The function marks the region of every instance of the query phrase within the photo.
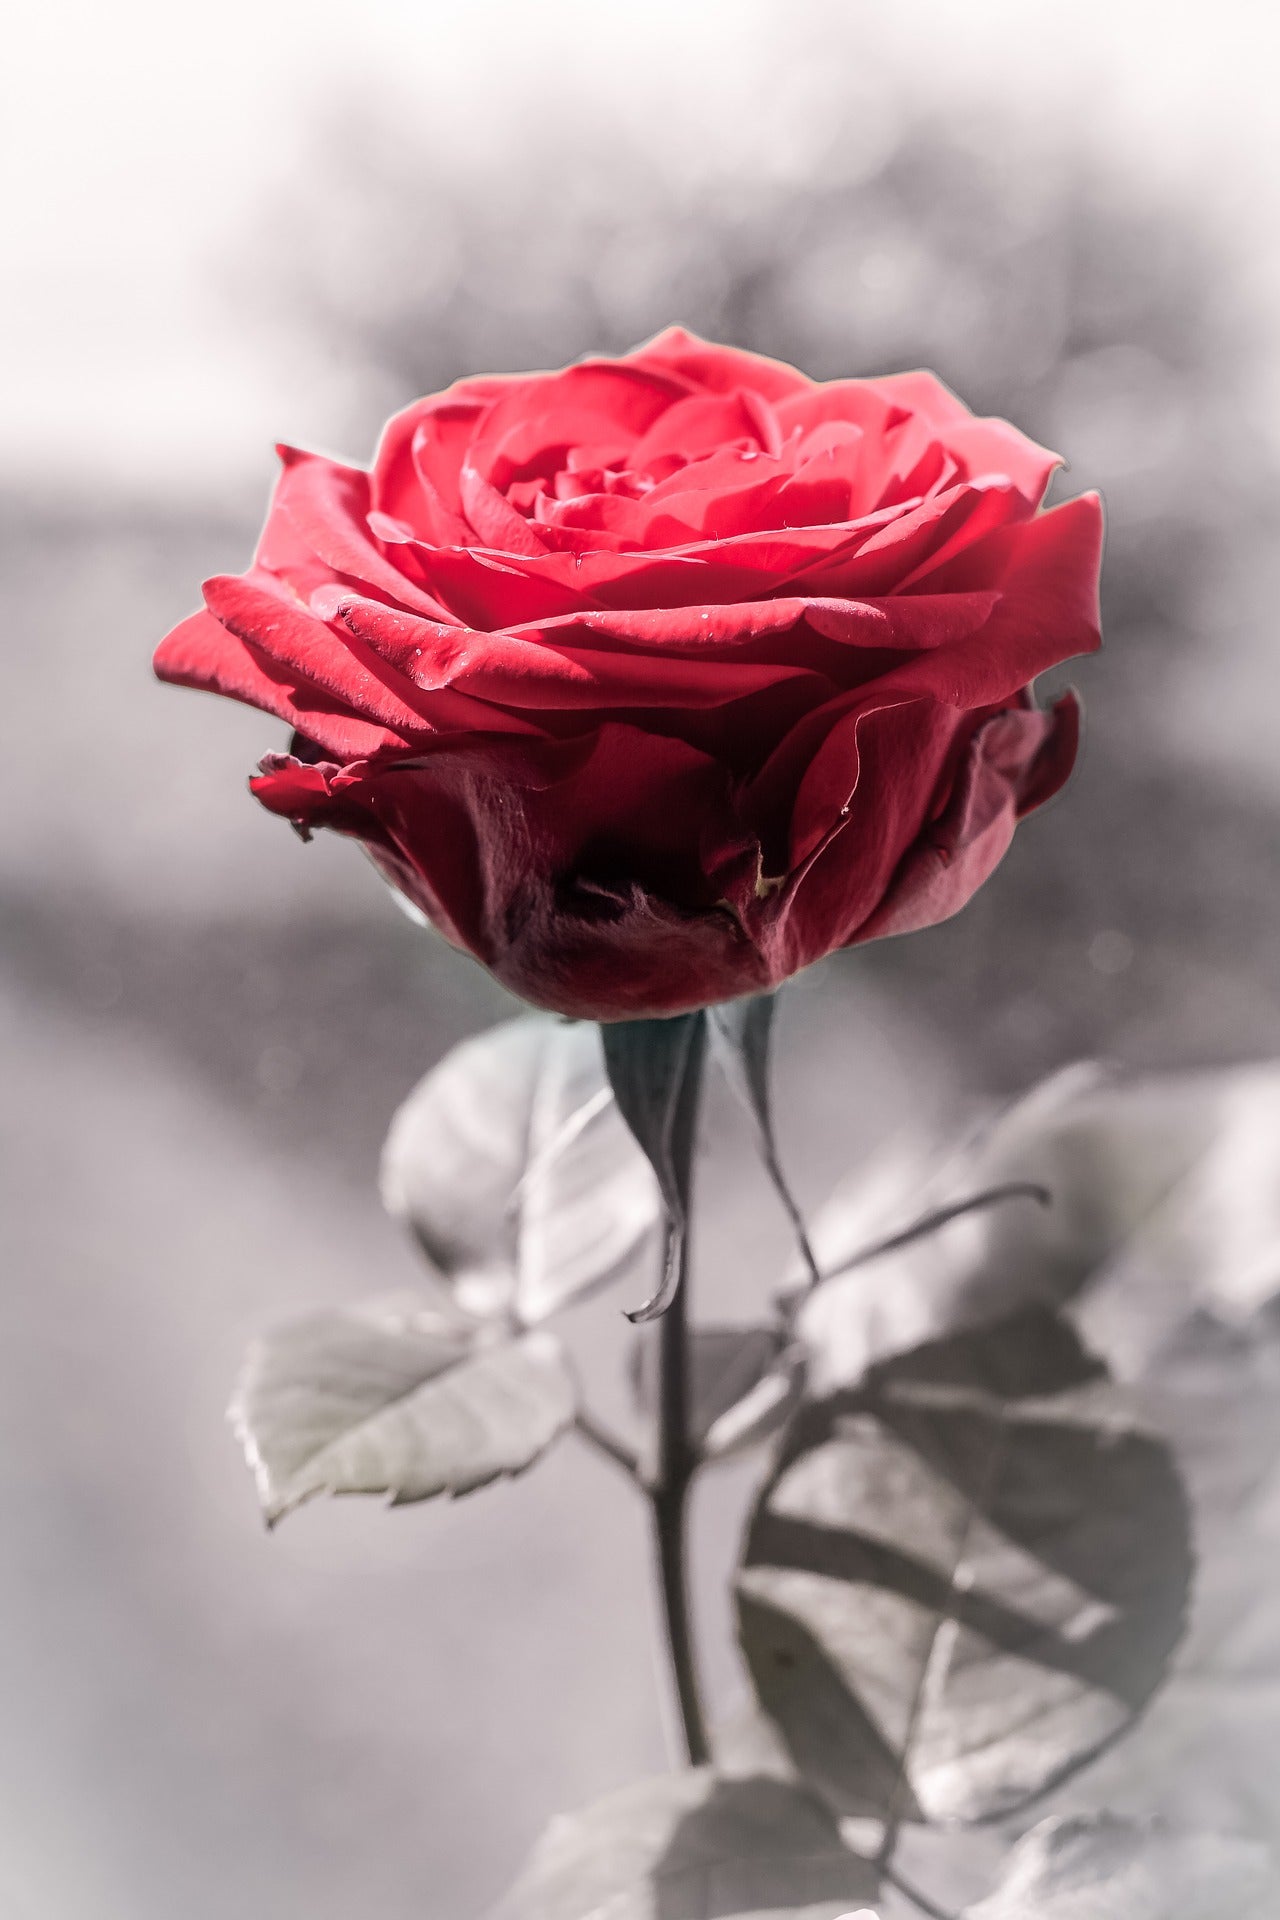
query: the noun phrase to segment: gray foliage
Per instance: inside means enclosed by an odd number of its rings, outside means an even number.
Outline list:
[[[452,1050],[399,1109],[388,1135],[382,1161],[382,1192],[388,1209],[406,1221],[465,1309],[533,1324],[576,1299],[625,1276],[635,1277],[653,1256],[661,1214],[657,1186],[609,1093],[596,1026],[531,1015],[501,1024]]]
[[[1015,1847],[996,1891],[966,1912],[965,1920],[1273,1920],[1280,1911],[1280,1882],[1266,1848],[1246,1839],[1139,1824],[1104,1815],[1052,1819],[1041,1823]]]
[[[386,1493],[396,1506],[446,1493],[460,1495],[529,1466],[574,1418],[575,1384],[556,1340],[540,1331],[509,1341],[430,1311],[393,1306],[315,1313],[289,1322],[262,1338],[250,1352],[230,1413],[254,1473],[270,1525],[315,1494]]]
[[[804,1388],[804,1352],[776,1325],[695,1327],[690,1334],[690,1438],[707,1458],[723,1458],[765,1438],[782,1426]],[[646,1421],[653,1418],[656,1405],[656,1353],[650,1340],[642,1339],[635,1352],[634,1380],[638,1409]]]
[[[1243,1326],[1280,1291],[1280,1072],[1273,1063],[1209,1072],[1134,1078],[1085,1064],[1052,1076],[946,1156],[909,1144],[852,1173],[813,1220],[811,1230],[828,1281],[803,1308],[799,1328],[815,1350],[815,1374],[827,1386],[855,1381],[868,1363],[946,1331],[1035,1303],[1062,1306],[1113,1370],[1131,1378],[1145,1374],[1193,1316],[1205,1312],[1228,1326]],[[1035,1181],[1052,1194],[1048,1209],[1014,1203],[959,1220],[927,1239],[842,1278],[840,1268],[880,1233],[919,1211],[1007,1181]]]
[[[845,1849],[834,1821],[803,1789],[770,1779],[726,1779],[704,1768],[638,1782],[575,1814],[554,1821],[516,1883],[488,1920],[835,1920],[874,1895],[876,1876],[869,1864]]]
[[[1179,1477],[1165,1446],[1142,1422],[1066,1325],[1041,1309],[931,1343],[872,1370],[860,1387],[802,1407],[752,1515],[738,1582],[739,1626],[760,1703],[778,1724],[797,1768],[843,1813],[911,1820],[980,1820],[1009,1812],[1042,1792],[1129,1726],[1160,1680],[1182,1630],[1190,1573],[1189,1519]]]

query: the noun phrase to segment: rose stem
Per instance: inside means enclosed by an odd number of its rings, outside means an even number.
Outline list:
[[[671,1302],[658,1324],[657,1440],[655,1466],[649,1488],[659,1580],[669,1656],[687,1756],[691,1766],[706,1763],[710,1753],[695,1666],[686,1564],[686,1527],[688,1496],[698,1461],[688,1429],[689,1376],[687,1307],[689,1286],[688,1233],[681,1235],[679,1282]],[[669,1225],[669,1234],[680,1230]]]

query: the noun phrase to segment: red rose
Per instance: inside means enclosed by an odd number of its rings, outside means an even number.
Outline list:
[[[938,922],[961,908],[1003,855],[1018,819],[1063,785],[1076,753],[1079,714],[1070,697],[1040,712],[1028,685],[1042,670],[1097,645],[1101,507],[1095,495],[1038,510],[1056,459],[1001,421],[976,418],[929,373],[815,384],[794,368],[670,331],[621,361],[593,360],[557,373],[463,381],[392,419],[370,472],[289,449],[253,567],[206,584],[206,607],[169,634],[155,657],[161,677],[239,697],[282,718],[301,736],[293,754],[268,756],[250,786],[261,801],[305,830],[326,825],[362,840],[384,872],[445,934],[529,1002],[602,1020],[674,1013],[769,987],[836,948]]]

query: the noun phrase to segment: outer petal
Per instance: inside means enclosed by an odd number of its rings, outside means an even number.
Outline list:
[[[1036,444],[1003,419],[975,416],[933,372],[919,370],[875,379],[866,383],[888,401],[923,417],[933,428],[941,444],[961,458],[967,478],[988,474],[1003,474],[1034,505],[1042,499],[1052,473],[1062,463],[1061,456]]]
[[[990,875],[1010,844],[1017,821],[1059,790],[1071,774],[1078,747],[1081,714],[1075,695],[1067,694],[1047,712],[1015,708],[987,720],[974,734],[946,810],[925,831],[904,859],[879,906],[851,935],[851,944],[929,927],[957,913]]]
[[[737,823],[724,770],[688,745],[625,726],[605,726],[589,740],[506,759],[506,744],[469,738],[435,743],[423,756],[338,768],[273,757],[252,785],[262,802],[305,828],[326,825],[362,839],[391,879],[453,939],[523,998],[576,1017],[614,1019],[651,1011],[676,1011],[768,985],[765,961],[719,896],[758,865],[758,849]]]
[[[296,682],[317,690],[328,703],[383,728],[394,742],[418,746],[436,734],[472,726],[481,731],[532,732],[537,731],[521,717],[493,711],[444,684],[421,686],[401,670],[401,663],[380,654],[357,632],[332,619],[334,598],[343,599],[343,589],[330,586],[316,590],[310,607],[302,606],[275,577],[253,568],[245,576],[219,576],[205,583],[206,602],[217,621]],[[298,721],[301,730],[324,745],[308,726]],[[438,625],[436,632],[453,635],[458,629]]]
[[[887,697],[925,691],[955,707],[973,710],[1009,701],[1040,674],[1070,658],[1096,651],[1100,645],[1099,572],[1103,533],[1101,505],[1096,495],[1082,495],[989,541],[982,563],[965,565],[969,575],[995,574],[1000,584],[999,597],[988,620],[973,635],[929,656],[909,660],[885,675],[881,685]],[[920,574],[920,586],[932,593],[938,578],[928,567]]]
[[[830,697],[836,688],[799,658],[759,661],[721,657],[713,661],[684,657],[675,652],[592,645],[590,630],[558,623],[530,630],[527,636],[506,632],[480,634],[413,619],[366,600],[350,599],[340,605],[339,618],[367,653],[384,662],[394,661],[412,683],[429,690],[450,687],[503,707],[608,713],[627,706],[665,712],[724,706],[797,681],[812,681],[812,698]]]
[[[362,585],[430,617],[449,619],[449,611],[390,562],[370,531],[368,519],[372,504],[368,474],[327,459],[283,447],[279,451],[284,462],[259,554],[260,560],[289,579],[295,550],[299,548],[336,578]],[[278,547],[277,517],[283,519],[291,545],[287,550]]]
[[[384,781],[373,763],[305,763],[285,754],[266,757],[249,787],[264,806],[290,820],[305,838],[316,828],[325,827],[360,840],[391,883],[424,912],[441,933],[455,945],[485,961],[481,882],[482,864],[469,815],[444,788],[434,786],[420,769],[415,776],[404,763]],[[421,796],[429,803],[429,817],[415,822],[412,802]]]
[[[359,758],[408,744],[404,734],[355,715],[317,686],[270,658],[262,650],[228,631],[205,610],[179,623],[159,646],[154,659],[155,672],[162,680],[228,696],[276,716],[340,759]]]
[[[678,376],[692,385],[711,392],[727,393],[739,388],[754,391],[775,402],[813,386],[813,381],[792,366],[756,354],[711,343],[677,326],[659,333],[627,357],[632,363]]]

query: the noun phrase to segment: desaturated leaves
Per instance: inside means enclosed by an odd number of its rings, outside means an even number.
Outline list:
[[[251,1351],[230,1413],[253,1470],[269,1524],[317,1494],[386,1493],[397,1506],[444,1493],[458,1495],[528,1467],[574,1418],[575,1386],[557,1341],[542,1331],[506,1341],[439,1314],[397,1305],[315,1313],[288,1323],[261,1339]]]
[[[424,1079],[398,1112],[383,1150],[382,1185],[385,1204],[411,1227],[427,1255],[449,1282],[463,1311],[535,1324],[575,1299],[622,1277],[637,1277],[653,1259],[662,1215],[657,1182],[614,1102],[604,1070],[599,1030],[591,1023],[565,1023],[548,1016],[526,1016],[500,1025],[455,1049]]]
[[[962,1324],[974,1324],[1032,1303],[1055,1305],[1067,1311],[1087,1341],[1123,1377],[1139,1377],[1197,1312],[1240,1326],[1280,1291],[1280,1066],[1133,1079],[1088,1066],[1071,1068],[1034,1089],[939,1166],[912,1148],[852,1174],[812,1223],[811,1233],[827,1282],[802,1310],[798,1326],[814,1350],[814,1379],[827,1387],[854,1382],[868,1363]],[[1015,1202],[967,1217],[896,1254],[840,1278],[841,1267],[885,1230],[921,1211],[991,1187],[1021,1181],[1037,1184],[1053,1195],[1048,1209]]]
[[[889,1819],[978,1820],[1001,1814],[1030,1800],[1120,1732],[1150,1697],[1180,1636],[1190,1573],[1189,1521],[1179,1480],[1164,1443],[1139,1423],[1067,1326],[1045,1310],[1031,1310],[994,1326],[932,1342],[872,1369],[860,1386],[801,1407],[751,1519],[738,1584],[739,1632],[760,1703],[778,1725],[797,1768],[841,1812]]]
[[[1266,1848],[1248,1840],[1137,1824],[1104,1815],[1049,1820],[1036,1827],[1014,1849],[996,1892],[966,1911],[965,1920],[1275,1920],[1280,1913],[1280,1882]]]
[[[1280,1292],[1280,1067],[1271,1065],[1135,1080],[1086,1062],[1049,1078],[945,1157],[907,1146],[853,1172],[816,1216],[809,1231],[826,1280],[807,1293],[804,1257],[792,1272],[791,1319],[811,1395],[854,1383],[876,1362],[967,1326],[985,1325],[1025,1306],[1056,1307],[1121,1377],[1147,1379],[1193,1323],[1206,1315],[1238,1329]],[[767,1160],[772,1152],[766,1087],[772,999],[715,1009],[712,1026],[760,1126]],[[870,1261],[867,1250],[924,1218],[963,1208],[979,1195],[1000,1201],[969,1211]]]
[[[405,1220],[451,1292],[456,1313],[377,1305],[308,1316],[269,1333],[249,1356],[231,1411],[270,1522],[319,1493],[387,1493],[395,1504],[469,1490],[528,1466],[576,1415],[576,1391],[560,1346],[538,1323],[657,1259],[664,1203],[682,1217],[706,1028],[701,1015],[667,1022],[623,1023],[601,1036],[597,1028],[534,1015],[505,1023],[452,1052],[417,1088],[394,1120],[383,1157],[383,1195],[390,1210]],[[700,1333],[695,1361],[698,1437],[710,1457],[737,1450],[779,1426],[800,1391],[799,1351],[772,1329],[743,1328]]]
[[[775,1325],[702,1326],[690,1330],[689,1437],[707,1460],[726,1458],[767,1437],[781,1427],[801,1396],[804,1378],[804,1350],[789,1340],[784,1329]],[[642,1416],[651,1420],[656,1408],[655,1348],[645,1339],[636,1349],[635,1382],[637,1403]]]
[[[639,1782],[551,1825],[517,1883],[490,1916],[492,1920],[834,1920],[874,1898],[875,1875],[869,1864],[845,1849],[833,1818],[801,1788],[768,1778],[726,1779],[705,1768]]]

